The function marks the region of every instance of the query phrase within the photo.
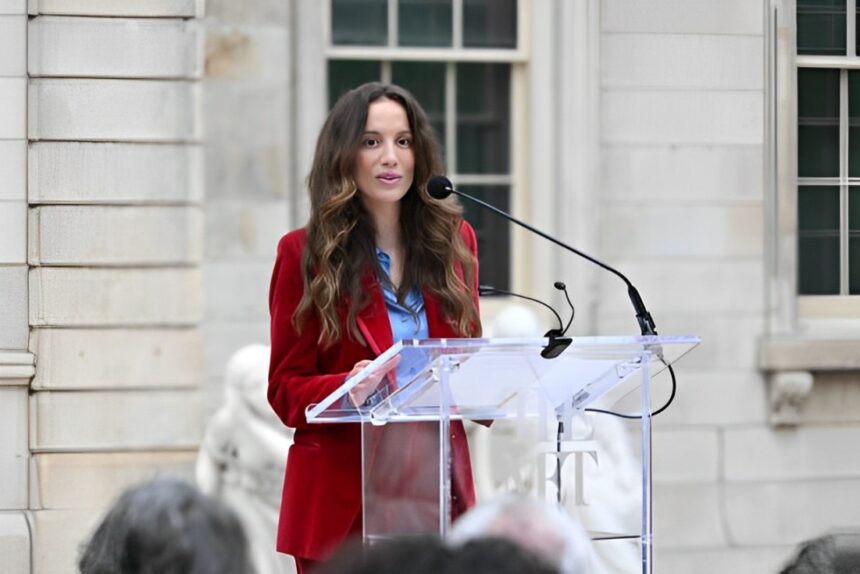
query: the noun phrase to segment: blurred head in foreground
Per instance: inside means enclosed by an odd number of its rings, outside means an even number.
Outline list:
[[[448,546],[437,537],[420,536],[397,538],[375,544],[365,549],[357,542],[341,549],[331,561],[320,568],[315,574],[399,574],[406,572],[413,574],[558,574],[558,570],[531,553],[510,541],[502,538],[485,538],[473,540],[455,548]]]
[[[245,536],[235,515],[221,503],[201,493],[192,485],[179,480],[158,480],[131,487],[123,493],[108,512],[83,550],[79,563],[80,573],[86,574],[251,574]]]
[[[510,495],[505,495],[490,501],[479,504],[464,515],[455,523],[448,542],[455,545],[487,537],[495,537],[507,539],[541,558],[564,574],[582,574],[588,571],[591,549],[591,542],[579,523],[554,504]]]
[[[781,570],[780,574],[854,574],[860,571],[860,529],[841,532],[836,532],[807,541],[801,544],[792,560]]]

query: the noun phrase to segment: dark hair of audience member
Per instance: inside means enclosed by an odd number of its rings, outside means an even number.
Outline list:
[[[509,540],[498,538],[486,538],[476,539],[454,548],[447,546],[437,537],[427,536],[398,538],[378,543],[363,549],[359,541],[355,541],[345,546],[327,563],[321,566],[314,574],[399,574],[405,572],[412,574],[557,574],[558,570]]]
[[[245,535],[236,515],[220,502],[203,494],[194,486],[183,481],[170,479],[155,481],[132,487],[123,493],[108,512],[85,547],[78,565],[82,574],[248,574],[252,573]]]

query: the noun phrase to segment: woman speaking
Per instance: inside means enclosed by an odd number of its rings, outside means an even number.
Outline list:
[[[295,556],[299,574],[325,558],[349,536],[362,534],[361,431],[357,424],[307,424],[305,408],[324,399],[391,345],[402,339],[476,337],[481,331],[477,294],[478,276],[475,235],[455,202],[431,199],[427,191],[428,179],[442,172],[438,148],[425,113],[412,95],[397,86],[368,83],[345,94],[334,105],[319,135],[308,183],[311,205],[307,226],[284,235],[279,244],[269,293],[272,349],[268,395],[271,406],[285,424],[295,429],[294,442],[289,452],[279,521],[278,550]],[[451,423],[453,513],[455,517],[475,503],[468,449],[461,422]],[[354,405],[364,404],[386,374],[380,370],[349,391]]]

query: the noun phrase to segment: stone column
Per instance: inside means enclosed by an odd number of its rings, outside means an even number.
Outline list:
[[[0,0],[0,571],[14,573],[29,572],[29,538],[26,514],[28,506],[28,386],[33,373],[33,357],[28,351],[26,231],[27,198],[26,179],[26,96],[27,90],[26,51],[27,25],[26,4],[24,0]]]
[[[27,115],[29,312],[30,348],[37,361],[29,401],[30,490],[33,572],[73,572],[79,546],[112,500],[126,485],[163,473],[191,475],[200,433],[199,393],[202,365],[199,328],[202,296],[200,270],[203,243],[200,84],[202,65],[201,0],[33,0],[29,1]]]

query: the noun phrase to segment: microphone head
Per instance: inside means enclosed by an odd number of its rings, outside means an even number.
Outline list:
[[[557,281],[554,283],[554,287],[559,290],[564,290],[566,289],[566,285],[562,282],[561,281]]]
[[[434,176],[429,180],[427,188],[429,195],[435,199],[439,199],[439,200],[447,198],[453,192],[453,185],[449,179],[443,176]]]

